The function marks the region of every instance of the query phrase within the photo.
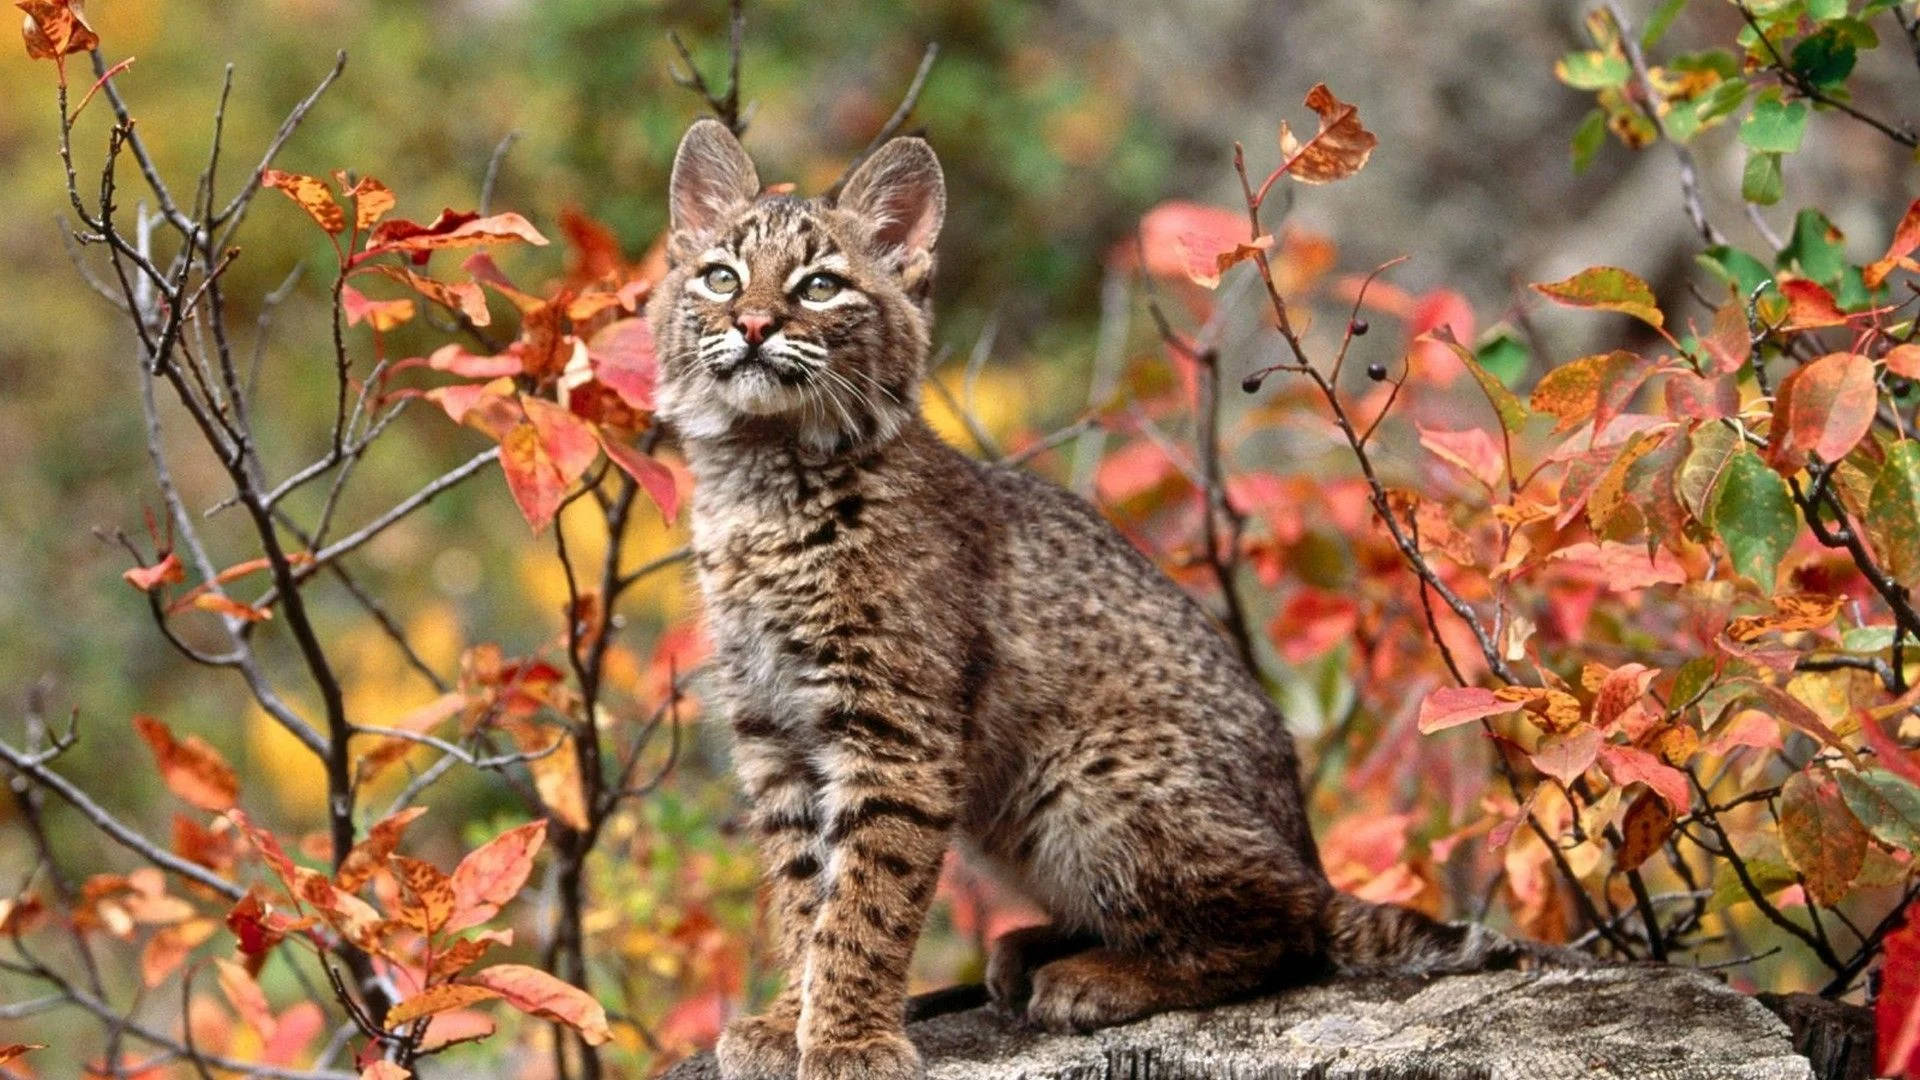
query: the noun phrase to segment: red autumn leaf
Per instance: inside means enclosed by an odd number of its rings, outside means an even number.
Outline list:
[[[431,369],[472,378],[493,379],[521,374],[522,368],[519,358],[511,353],[503,353],[491,356],[473,354],[457,343],[450,343],[437,349],[424,360]],[[458,390],[477,394],[488,390],[485,385],[466,387],[449,387],[441,389],[450,392]],[[453,419],[459,421],[461,416],[453,415],[453,409],[443,401]]]
[[[1645,546],[1611,541],[1599,542],[1583,541],[1553,550],[1548,557],[1551,562],[1578,570],[1612,592],[1626,592],[1662,584],[1683,584],[1689,579],[1686,570],[1671,553],[1663,548],[1650,556]]]
[[[1737,383],[1727,376],[1703,377],[1687,371],[1667,372],[1663,389],[1666,406],[1670,417],[1706,420],[1717,420],[1737,414],[1740,404]]]
[[[1477,687],[1437,688],[1421,702],[1417,723],[1418,731],[1428,734],[1495,715],[1514,712],[1521,707],[1521,703],[1499,697],[1491,690]]]
[[[407,1069],[390,1061],[378,1060],[367,1065],[360,1074],[360,1080],[409,1080],[414,1075]]]
[[[133,719],[134,727],[153,752],[165,785],[179,797],[196,807],[213,812],[232,810],[238,794],[238,780],[233,770],[213,748],[197,736],[189,736],[184,740],[176,740],[168,727],[156,718],[137,714]]]
[[[22,30],[28,56],[32,59],[53,59],[60,63],[66,55],[92,50],[98,46],[99,38],[86,22],[80,0],[16,0],[15,6],[25,13]]]
[[[1480,484],[1491,489],[1500,481],[1505,469],[1504,451],[1491,434],[1483,428],[1469,428],[1463,431],[1449,431],[1429,428],[1416,424],[1420,444],[1443,460],[1461,469]]]
[[[152,566],[133,568],[123,572],[123,579],[143,592],[150,592],[166,584],[177,584],[185,580],[184,568],[176,553],[170,552]]]
[[[1160,204],[1144,215],[1139,224],[1139,240],[1145,271],[1156,277],[1177,279],[1184,277],[1207,285],[1216,284],[1222,268],[1218,261],[1220,254],[1232,251],[1249,237],[1248,218],[1243,214],[1216,207],[1183,201],[1169,201]]]
[[[1599,749],[1598,757],[1604,769],[1617,785],[1623,787],[1634,782],[1641,782],[1667,802],[1676,813],[1684,812],[1690,804],[1690,787],[1685,773],[1662,762],[1652,753],[1629,746],[1605,745]]]
[[[16,1059],[29,1052],[45,1049],[45,1044],[28,1044],[15,1043],[0,1046],[0,1066]]]
[[[1818,903],[1832,905],[1844,898],[1861,870],[1869,843],[1868,833],[1848,807],[1831,772],[1823,766],[1811,766],[1789,777],[1781,789],[1778,818],[1782,846],[1790,865],[1801,875],[1810,898]]]
[[[1437,287],[1412,300],[1406,315],[1405,332],[1412,342],[1409,351],[1409,362],[1413,377],[1418,382],[1436,386],[1450,386],[1466,368],[1456,345],[1441,339],[1449,333],[1454,343],[1474,340],[1478,320],[1468,299],[1454,290]]]
[[[425,807],[409,807],[393,814],[372,826],[365,837],[350,850],[336,874],[335,885],[346,892],[356,892],[383,866],[396,849],[406,827],[426,811]]]
[[[1879,991],[1875,1004],[1876,1051],[1875,1076],[1920,1078],[1920,906],[1909,903],[1903,925],[1884,939]]]
[[[1783,472],[1792,473],[1804,465],[1810,452],[1829,462],[1838,462],[1863,438],[1872,425],[1878,404],[1874,366],[1867,357],[1854,353],[1830,353],[1789,374],[1777,388],[1774,425],[1771,431],[1770,464]]]
[[[246,836],[281,881],[290,898],[298,898],[297,869],[276,837],[254,825],[243,811],[236,809],[228,811],[227,816]]]
[[[261,173],[262,185],[281,191],[307,212],[312,219],[331,235],[341,233],[346,227],[346,217],[325,182],[315,177],[268,168]]]
[[[1789,306],[1788,317],[1781,330],[1796,331],[1844,325],[1848,318],[1839,308],[1832,294],[1818,283],[1803,278],[1788,278],[1778,282],[1779,288],[1788,301]]]
[[[1752,340],[1747,320],[1745,301],[1736,294],[1724,305],[1716,310],[1711,332],[1700,339],[1701,346],[1714,362],[1713,371],[1722,374],[1729,374],[1739,370],[1747,361],[1751,352]]]
[[[585,992],[539,969],[517,964],[501,964],[484,969],[469,978],[467,982],[494,990],[510,1005],[527,1014],[573,1027],[589,1045],[599,1045],[609,1040],[610,1034],[605,1009]]]
[[[1602,735],[1596,728],[1587,727],[1566,735],[1547,737],[1530,757],[1533,764],[1547,775],[1569,785],[1581,776],[1594,764],[1602,743]]]
[[[327,1016],[319,1004],[310,1000],[302,1000],[290,1005],[277,1019],[274,1037],[261,1048],[261,1059],[264,1064],[286,1067],[295,1066],[309,1054],[312,1045],[328,1025]]]
[[[1916,199],[1909,206],[1898,226],[1884,256],[1863,269],[1862,275],[1865,285],[1870,289],[1877,289],[1896,267],[1903,266],[1910,270],[1916,269],[1915,263],[1908,257],[1916,248],[1920,248],[1920,199]]]
[[[546,300],[518,289],[503,273],[487,252],[481,251],[471,255],[460,264],[476,281],[491,287],[515,305],[516,309],[524,313],[545,306]]]
[[[677,517],[679,506],[678,484],[674,473],[659,461],[602,430],[599,434],[602,447],[611,461],[634,479],[656,505],[667,522],[672,523]]]
[[[426,226],[402,218],[381,223],[370,235],[365,249],[355,258],[356,262],[388,252],[406,252],[418,264],[424,264],[433,250],[485,245],[503,242],[524,242],[543,247],[549,242],[522,216],[509,212],[482,218],[473,212],[458,212],[448,209]]]
[[[654,394],[658,373],[654,339],[648,322],[642,318],[619,319],[596,332],[588,342],[588,352],[594,377],[614,390],[632,408],[649,413],[654,408]]]
[[[410,299],[372,300],[351,286],[343,285],[341,289],[342,308],[351,327],[367,321],[375,331],[384,332],[410,321],[415,315],[415,303]]]
[[[1299,665],[1330,651],[1351,638],[1359,620],[1359,609],[1349,596],[1327,590],[1305,587],[1296,591],[1270,625],[1269,635],[1289,664]]]
[[[534,859],[544,842],[548,822],[540,820],[509,829],[463,858],[451,877],[455,906],[445,928],[449,932],[458,932],[486,922],[519,893],[532,869]]]
[[[1302,183],[1319,184],[1348,177],[1356,173],[1364,166],[1378,142],[1377,137],[1362,126],[1355,106],[1338,100],[1322,82],[1310,90],[1303,103],[1319,115],[1319,131],[1303,144],[1295,138],[1284,120],[1280,124],[1279,145],[1284,159],[1279,171]]]
[[[501,441],[501,463],[511,492],[525,519],[536,533],[544,531],[557,512],[568,487],[583,474],[600,452],[594,429],[570,413],[545,400],[523,396],[520,400],[528,419],[509,430]]]
[[[454,1009],[462,1008],[501,996],[498,991],[486,986],[463,983],[447,983],[428,988],[400,1002],[389,1011],[386,1020],[389,1029],[396,1029],[419,1018]]]

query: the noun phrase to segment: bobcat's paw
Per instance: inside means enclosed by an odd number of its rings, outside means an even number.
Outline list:
[[[800,1058],[793,1024],[762,1015],[740,1018],[728,1024],[718,1041],[715,1053],[721,1076],[727,1080],[793,1080],[799,1070]]]
[[[1040,1028],[1057,1033],[1084,1032],[1137,1019],[1154,1010],[1141,989],[1125,970],[1105,960],[1099,950],[1058,959],[1039,968],[1032,975],[1032,993],[1025,1012],[1029,1021]]]
[[[1022,1016],[1033,988],[1032,975],[1037,968],[1066,956],[1091,948],[1098,942],[1089,936],[1064,934],[1050,925],[1039,925],[1011,930],[996,938],[992,944],[986,968],[985,983],[991,1001],[997,1008],[1014,1017]]]
[[[903,1034],[888,1033],[852,1042],[811,1045],[800,1057],[798,1080],[922,1080],[926,1072],[918,1052]]]

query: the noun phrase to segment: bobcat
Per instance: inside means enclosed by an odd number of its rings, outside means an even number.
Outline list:
[[[721,1072],[732,1080],[895,1080],[924,1074],[902,1025],[906,971],[949,841],[1040,905],[1053,921],[996,940],[986,976],[993,1001],[1048,1030],[1085,1030],[1339,971],[1443,972],[1514,964],[1535,954],[1495,933],[1341,895],[1326,880],[1306,818],[1294,746],[1280,714],[1207,615],[1080,499],[1025,471],[979,463],[944,444],[919,417],[918,396],[928,352],[933,249],[946,206],[942,170],[926,142],[890,140],[854,172],[836,199],[764,195],[754,166],[726,126],[706,119],[685,133],[671,175],[670,269],[648,303],[662,363],[658,413],[676,432],[694,475],[693,549],[720,672],[714,700],[732,724],[736,764],[764,861],[787,986],[762,1015],[733,1021],[717,1046]]]

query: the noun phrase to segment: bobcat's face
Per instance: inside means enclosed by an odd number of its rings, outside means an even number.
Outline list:
[[[747,431],[793,437],[822,452],[890,435],[913,413],[929,337],[925,298],[931,275],[931,248],[944,203],[938,164],[919,140],[895,140],[860,168],[836,202],[761,195],[754,168],[724,125],[704,120],[689,130],[676,159],[672,187],[671,269],[648,306],[662,360],[660,413],[687,438],[718,438]]]

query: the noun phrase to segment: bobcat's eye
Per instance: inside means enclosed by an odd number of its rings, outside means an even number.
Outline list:
[[[740,284],[738,276],[730,267],[717,265],[708,268],[703,275],[703,282],[707,289],[715,294],[724,296],[732,294],[738,290]]]
[[[838,278],[826,273],[815,273],[808,276],[799,286],[797,294],[801,300],[816,303],[822,303],[832,299],[842,291],[844,283]]]

